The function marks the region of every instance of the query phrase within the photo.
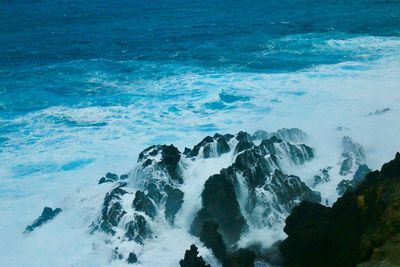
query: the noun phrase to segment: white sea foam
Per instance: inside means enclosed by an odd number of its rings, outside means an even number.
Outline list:
[[[333,65],[326,65],[292,73],[276,74],[209,72],[205,70],[188,72],[141,84],[154,95],[162,95],[173,88],[178,88],[176,95],[160,100],[140,98],[135,104],[124,106],[116,104],[109,107],[92,107],[88,108],[54,107],[31,113],[3,123],[21,125],[7,136],[8,140],[0,150],[0,206],[2,211],[0,215],[0,262],[5,266],[73,266],[123,266],[124,262],[116,261],[110,262],[111,253],[101,234],[89,235],[88,225],[99,216],[104,195],[110,188],[106,185],[96,185],[99,178],[107,172],[126,173],[134,167],[137,154],[147,146],[156,143],[175,143],[181,150],[185,146],[192,146],[206,135],[218,131],[223,133],[244,130],[252,132],[258,129],[273,130],[284,127],[298,127],[310,134],[310,143],[315,149],[316,158],[302,167],[293,169],[304,181],[310,182],[312,177],[320,168],[332,165],[337,171],[340,154],[340,140],[345,135],[349,135],[366,148],[368,165],[375,170],[400,150],[399,102],[400,98],[400,40],[395,38],[358,37],[346,40],[329,40],[323,45],[337,49],[362,49],[366,54],[375,53],[377,60],[362,62],[349,62]],[[134,247],[137,253],[143,266],[175,266],[191,243],[199,245],[201,254],[216,267],[215,260],[207,249],[187,233],[187,228],[193,218],[194,210],[200,207],[200,194],[205,181],[209,175],[216,173],[229,162],[230,154],[218,159],[204,159],[198,167],[194,162],[185,175],[191,178],[184,182],[185,199],[182,209],[178,214],[176,228],[166,228],[157,239],[147,241],[143,247]],[[51,222],[27,235],[22,234],[24,228],[38,216],[44,205],[63,208],[63,212]],[[276,229],[255,229],[244,236],[240,244],[245,245],[255,241],[270,243],[285,236],[278,225]],[[337,197],[336,185],[342,178],[334,175],[332,181],[319,187],[323,196],[331,202]],[[228,103],[219,99],[222,92],[247,98]],[[390,112],[367,117],[367,113],[390,107]],[[123,90],[138,90],[138,86],[124,85]],[[95,82],[109,82],[105,76]],[[120,247],[124,251],[129,251],[132,247]]]

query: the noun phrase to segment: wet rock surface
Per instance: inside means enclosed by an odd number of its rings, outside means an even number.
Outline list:
[[[184,257],[179,263],[181,267],[211,267],[211,266],[207,264],[201,256],[198,256],[199,252],[198,253],[198,249],[193,243],[188,251],[187,249],[184,256]]]
[[[210,250],[223,266],[253,266],[256,261],[266,261],[272,264],[282,264],[282,258],[276,245],[268,249],[261,246],[238,247],[238,241],[251,229],[264,229],[283,222],[290,212],[302,201],[318,206],[321,201],[320,193],[312,189],[297,176],[289,172],[314,159],[314,150],[303,142],[307,140],[307,135],[298,128],[280,130],[270,133],[259,131],[252,135],[242,131],[235,135],[231,134],[208,136],[192,148],[186,148],[182,154],[174,145],[153,145],[140,152],[136,168],[130,172],[129,177],[108,173],[102,179],[101,183],[113,185],[104,199],[100,217],[90,227],[92,234],[99,231],[107,234],[113,244],[132,242],[138,245],[145,245],[149,240],[158,238],[159,223],[166,229],[175,227],[175,220],[184,206],[187,169],[193,164],[203,164],[207,161],[212,161],[219,157],[229,160],[228,165],[206,178],[200,195],[201,204],[198,210],[193,211],[194,217],[188,230],[201,241],[204,246]],[[364,163],[363,149],[349,138],[343,140],[343,152],[340,165],[350,166],[348,174],[354,175],[354,180],[361,181],[368,168]],[[208,266],[204,259],[198,256],[197,248],[192,246],[180,263],[183,266]],[[313,186],[330,181],[332,167],[321,168]],[[132,251],[118,251],[126,262],[133,263],[140,260],[140,254],[136,255]],[[347,159],[351,163],[344,163]]]
[[[53,211],[53,209],[49,207],[45,207],[42,212],[41,214],[31,225],[27,226],[24,232],[24,233],[28,233],[33,231],[37,228],[50,221],[60,213],[63,211],[59,208],[55,208]]]
[[[389,264],[400,264],[395,257],[391,257],[392,246],[396,246],[396,242],[392,243],[391,238],[400,232],[400,154],[397,153],[395,159],[383,165],[380,171],[371,172],[366,176],[364,181],[353,191],[348,191],[330,208],[315,203],[303,202],[293,210],[291,214],[286,220],[285,231],[289,237],[281,244],[280,248],[286,260],[285,266],[355,266],[360,263],[373,260],[384,261],[386,257]],[[379,258],[379,250],[388,252],[387,256]]]

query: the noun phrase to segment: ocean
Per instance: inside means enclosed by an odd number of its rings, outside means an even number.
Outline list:
[[[106,261],[87,232],[88,226],[98,212],[106,189],[92,189],[106,172],[128,173],[135,165],[139,152],[153,144],[174,144],[181,149],[192,146],[208,135],[216,133],[235,133],[241,130],[252,132],[259,129],[271,131],[284,127],[300,127],[311,136],[320,162],[327,162],[339,153],[336,144],[343,134],[351,136],[366,148],[368,165],[376,169],[400,150],[400,105],[400,0],[311,1],[307,0],[256,1],[185,1],[181,0],[159,1],[121,0],[117,1],[3,0],[0,5],[0,220],[0,266],[102,266]],[[63,206],[64,219],[56,225],[49,225],[49,234],[36,233],[28,239],[21,233],[45,206]],[[168,249],[169,238],[174,238],[176,232],[170,232],[168,236],[147,248],[151,253],[143,256],[142,266],[158,266],[152,261],[153,255]],[[327,189],[327,196],[336,196]]]

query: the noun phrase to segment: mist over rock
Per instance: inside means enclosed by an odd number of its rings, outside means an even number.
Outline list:
[[[229,134],[222,135],[220,134],[215,134],[213,137],[209,136],[205,137],[201,142],[196,145],[191,149],[186,148],[183,154],[190,158],[197,157],[209,158],[213,157],[217,157],[221,155],[230,151],[230,147],[228,143],[234,136]]]
[[[53,211],[53,209],[49,207],[45,207],[42,212],[41,214],[31,225],[27,226],[24,232],[24,233],[28,233],[33,231],[38,227],[39,227],[53,219],[62,211],[60,208],[55,208]]]
[[[107,234],[113,244],[121,244],[121,248],[126,246],[126,242],[133,242],[137,245],[143,246],[151,239],[157,239],[160,229],[169,229],[182,226],[182,212],[189,212],[181,209],[186,201],[194,193],[186,189],[193,181],[187,177],[191,166],[206,166],[216,159],[226,164],[219,169],[215,169],[215,173],[203,178],[205,182],[196,188],[201,200],[200,206],[190,211],[195,216],[188,223],[190,233],[199,238],[203,245],[210,249],[223,266],[252,266],[257,258],[262,261],[268,259],[276,262],[277,257],[272,256],[272,249],[268,256],[264,256],[265,248],[257,247],[237,247],[239,240],[250,231],[268,229],[282,223],[291,210],[304,200],[317,203],[321,201],[320,193],[311,189],[300,177],[288,172],[314,159],[314,149],[301,142],[307,139],[307,135],[299,129],[283,129],[270,134],[259,131],[252,136],[243,130],[235,135],[227,134],[217,134],[205,138],[191,149],[186,148],[182,154],[174,145],[154,145],[147,148],[139,154],[137,165],[129,174],[128,178],[109,173],[104,176],[102,182],[113,186],[104,198],[100,217],[90,225],[91,233],[102,232]],[[191,248],[180,264],[187,264],[192,261],[196,264],[198,259],[196,252]],[[119,251],[124,259],[128,259],[131,251],[136,248],[129,251]],[[135,255],[140,261],[140,254]]]
[[[346,136],[342,138],[342,148],[343,148],[340,172],[341,175],[346,175],[352,172],[354,173],[360,165],[364,164],[365,162],[365,151],[363,147],[359,144],[353,141],[350,137]]]
[[[294,208],[290,216],[286,220],[286,225],[284,229],[289,236],[280,246],[282,253],[286,259],[285,266],[355,266],[361,262],[377,260],[383,262],[388,258],[388,262],[392,262],[397,257],[390,257],[393,246],[399,247],[397,243],[392,241],[392,237],[399,234],[400,216],[400,154],[397,153],[395,159],[383,165],[381,171],[370,172],[354,191],[348,191],[330,208],[315,203],[303,202],[298,206]],[[380,251],[387,251],[387,256],[377,256]],[[396,261],[394,266],[399,265],[400,261]]]
[[[274,136],[279,139],[281,139],[288,142],[295,143],[303,143],[307,142],[308,138],[308,136],[305,132],[300,129],[296,128],[282,128],[284,129],[280,129],[275,132],[268,133],[267,131],[261,130],[256,131],[251,137],[252,141],[259,140],[269,139]]]

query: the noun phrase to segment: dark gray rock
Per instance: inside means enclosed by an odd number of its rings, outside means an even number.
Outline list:
[[[198,253],[198,249],[193,243],[190,248],[190,249],[185,251],[184,259],[180,260],[179,264],[180,264],[181,267],[212,267],[208,264],[207,264],[201,256],[198,256],[199,252]]]
[[[338,192],[339,196],[345,195],[344,194],[344,193],[350,190],[352,190],[354,189],[350,180],[343,180],[337,185],[336,190]]]
[[[151,171],[144,176],[157,176],[161,174],[158,172],[164,172],[168,174],[171,179],[171,182],[176,181],[174,182],[183,183],[183,178],[182,178],[180,169],[178,165],[181,157],[181,153],[177,148],[172,145],[153,145],[141,152],[138,159],[139,170],[144,173],[146,168],[152,167]]]
[[[53,209],[49,207],[45,207],[42,212],[42,213],[31,225],[27,226],[24,232],[25,233],[31,232],[35,230],[34,229],[41,226],[51,220],[61,212],[63,211],[59,208],[55,208],[53,211]]]
[[[360,183],[364,181],[364,177],[365,178],[367,174],[371,172],[371,169],[365,164],[361,164],[363,165],[360,165],[354,174],[352,181],[352,183],[353,187],[357,187]]]
[[[157,213],[157,208],[151,199],[143,192],[139,190],[135,193],[135,197],[132,204],[133,208],[137,211],[141,211],[145,213],[145,214],[153,219],[154,219]]]
[[[202,141],[193,147],[193,149],[185,148],[184,156],[185,155],[190,158],[202,156],[204,158],[218,157],[219,156],[230,151],[230,147],[228,143],[234,136],[229,134],[223,135],[219,134],[215,134],[213,137],[209,136],[205,137]],[[203,149],[201,155],[200,154],[201,149]]]
[[[128,256],[127,263],[130,264],[136,263],[138,260],[138,259],[135,253],[134,252],[130,252]]]
[[[98,184],[109,183],[115,182],[120,180],[124,180],[128,178],[128,174],[121,175],[120,178],[117,174],[111,173],[107,173],[105,177],[103,177],[99,180]]]
[[[306,133],[300,129],[296,128],[284,128],[280,129],[275,132],[271,133],[271,136],[274,136],[285,141],[293,143],[303,143],[307,141],[308,137]]]
[[[116,231],[112,228],[118,225],[120,220],[126,213],[122,206],[121,201],[121,197],[127,193],[123,188],[127,183],[119,184],[119,185],[106,194],[103,204],[102,209],[101,218],[97,222],[93,222],[91,226],[92,231],[100,230],[107,233],[114,235]]]
[[[241,233],[247,229],[247,224],[245,219],[241,213],[233,183],[229,176],[233,174],[231,170],[222,170],[220,174],[213,175],[206,181],[204,189],[202,193],[202,200],[203,208],[199,211],[194,220],[191,227],[191,232],[198,236],[203,226],[204,222],[209,220],[214,221],[220,226],[220,232],[222,235],[226,244],[230,245],[239,240]]]
[[[179,211],[182,205],[183,201],[184,193],[180,190],[178,188],[174,188],[170,186],[166,186],[165,188],[166,194],[167,192],[167,197],[165,205],[165,218],[173,225],[176,213]]]
[[[200,233],[200,239],[204,244],[206,247],[212,250],[216,258],[222,262],[226,259],[227,249],[222,237],[222,236],[218,231],[218,224],[214,221],[210,220],[206,220],[203,224]]]
[[[132,240],[138,243],[142,244],[144,239],[148,238],[152,236],[152,232],[146,220],[142,215],[136,214],[135,213],[134,219],[127,223],[126,225],[126,229],[125,236],[128,240]]]

